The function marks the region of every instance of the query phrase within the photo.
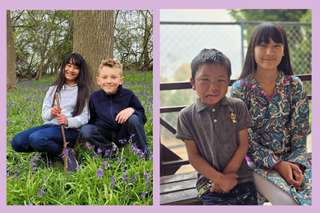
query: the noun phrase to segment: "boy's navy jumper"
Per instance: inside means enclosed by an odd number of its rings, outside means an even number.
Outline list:
[[[104,151],[112,148],[111,141],[120,146],[119,140],[125,139],[134,134],[133,141],[137,146],[137,147],[143,151],[147,150],[147,143],[143,125],[144,125],[147,119],[144,113],[144,109],[140,101],[132,91],[124,88],[120,85],[114,94],[107,94],[103,89],[93,92],[90,96],[89,104],[90,110],[90,118],[88,124],[82,127],[80,133],[81,137],[87,141],[93,143],[96,147],[101,149]],[[119,112],[129,107],[133,108],[134,112],[125,123],[119,124],[115,119]]]

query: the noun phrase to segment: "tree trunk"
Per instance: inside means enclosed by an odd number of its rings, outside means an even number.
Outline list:
[[[13,32],[11,22],[10,14],[10,10],[7,10],[7,90],[8,90],[16,88],[16,54],[14,44],[13,36]]]
[[[97,85],[96,78],[98,75],[98,68],[102,60],[109,58],[113,58],[114,32],[113,26],[114,24],[114,11],[110,10],[97,11],[89,10],[74,10],[74,23],[73,46],[73,52],[78,53],[82,55],[86,61],[88,67],[89,75],[89,80],[91,92],[92,92],[97,90],[101,88]]]
[[[57,12],[56,10],[53,15],[51,23],[50,28],[44,42],[44,45],[41,51],[41,59],[40,63],[39,68],[38,70],[35,78],[37,79],[41,79],[43,71],[44,71],[44,66],[45,56],[47,51],[47,47],[49,42],[50,37],[51,39],[51,34],[55,26],[55,20]]]

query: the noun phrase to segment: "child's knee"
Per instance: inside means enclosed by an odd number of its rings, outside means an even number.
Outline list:
[[[136,126],[139,125],[143,125],[142,120],[140,117],[134,114],[133,114],[128,118],[127,123],[128,121],[128,125]]]
[[[86,139],[91,138],[91,135],[93,130],[92,125],[84,125],[80,130],[79,134],[80,136],[81,137],[86,140]]]
[[[22,139],[21,141],[20,138],[16,136],[12,139],[11,143],[12,149],[17,152],[20,152],[22,143]]]

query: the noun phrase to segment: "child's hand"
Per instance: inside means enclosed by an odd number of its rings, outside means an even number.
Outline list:
[[[134,109],[129,107],[130,108],[127,108],[119,112],[115,119],[117,122],[121,124],[126,122],[129,117],[134,113]]]
[[[224,194],[229,192],[230,191],[224,192],[219,186],[219,185],[213,182],[212,181],[212,185],[210,189],[210,192],[223,193]]]
[[[59,112],[58,108],[55,106],[51,109],[51,116],[57,116]],[[60,108],[60,113],[62,109],[63,108]]]
[[[58,114],[57,116],[57,120],[60,125],[63,125],[68,126],[68,120],[64,114]]]
[[[284,161],[282,161],[280,162],[274,166],[274,169],[278,171],[281,176],[283,177],[288,184],[288,185],[292,185],[296,188],[299,189],[302,183],[302,178],[304,178],[300,176],[303,176],[302,172],[298,166],[292,163]],[[297,178],[295,181],[294,177]]]
[[[218,184],[221,190],[225,192],[228,192],[229,191],[236,186],[238,182],[237,182],[236,178],[238,178],[238,175],[235,173],[230,173],[226,174],[223,174],[223,175],[219,183]]]

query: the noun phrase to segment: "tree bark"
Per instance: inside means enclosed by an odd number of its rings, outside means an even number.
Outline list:
[[[7,10],[7,90],[8,90],[16,88],[16,54],[14,44],[13,36],[13,32],[11,22],[10,14],[10,10]]]
[[[89,75],[89,80],[91,92],[92,92],[97,90],[101,88],[97,85],[96,78],[98,75],[98,68],[102,60],[109,58],[113,58],[114,32],[113,25],[114,27],[114,11],[110,10],[97,11],[89,10],[74,10],[74,23],[73,46],[73,51],[82,55],[86,61],[88,67]]]

